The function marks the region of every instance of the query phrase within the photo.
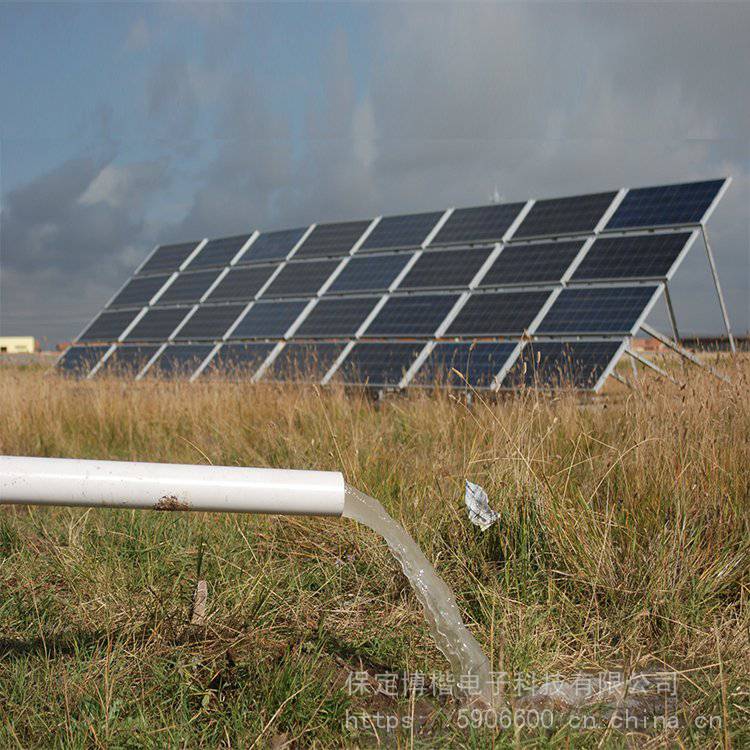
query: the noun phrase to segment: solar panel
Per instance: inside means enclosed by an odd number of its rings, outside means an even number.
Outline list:
[[[194,251],[198,244],[197,242],[189,242],[176,244],[159,246],[147,261],[142,268],[137,271],[138,275],[167,272],[171,273],[177,271],[187,258]]]
[[[264,377],[271,380],[300,381],[310,382],[315,381],[320,381],[334,363],[347,344],[341,343],[324,342],[306,343],[289,342],[284,347],[265,373]]]
[[[201,305],[175,336],[175,340],[220,340],[226,333],[230,327],[237,319],[245,308],[245,304],[230,304],[226,305]]]
[[[247,242],[251,236],[250,234],[242,235],[209,240],[196,256],[191,261],[189,265],[189,270],[195,270],[200,268],[217,267],[224,267],[229,264],[235,256]]]
[[[658,286],[646,286],[591,288],[567,288],[559,295],[537,329],[536,334],[581,334],[594,333],[629,334],[656,291]]]
[[[469,343],[437,343],[417,372],[410,385],[421,384],[435,384],[449,387],[487,389],[491,387],[496,376],[506,364],[509,358],[516,348],[516,342],[473,342]]]
[[[665,278],[692,236],[691,232],[655,235],[634,235],[619,237],[605,237],[596,240],[587,252],[581,263],[571,277],[571,281],[637,278]]]
[[[358,252],[376,252],[386,250],[420,247],[442,216],[443,212],[437,212],[392,216],[382,218],[364,242]]]
[[[75,347],[59,361],[62,373],[79,367],[90,373],[114,350],[103,347],[124,338],[130,346],[112,361],[133,359],[138,351],[131,344],[168,345],[153,372],[179,366],[184,351],[203,355],[213,341],[253,342],[236,349],[269,362],[269,378],[281,379],[318,358],[317,371],[309,377],[316,380],[336,356],[353,347],[376,385],[394,382],[426,339],[430,341],[418,378],[444,379],[451,388],[464,384],[452,370],[463,371],[472,387],[491,387],[510,365],[502,357],[520,350],[519,337],[528,332],[537,342],[618,340],[622,346],[651,307],[698,233],[695,224],[706,219],[728,183],[725,179],[568,197],[390,216],[379,219],[322,224],[309,227],[159,246],[78,339],[98,347],[98,354]],[[597,234],[604,223],[608,234]]]
[[[225,376],[230,375],[236,377],[250,378],[264,362],[276,345],[275,343],[232,343],[224,343],[201,374],[203,376],[211,375],[218,376]]]
[[[253,299],[270,277],[277,267],[276,265],[259,265],[253,266],[232,268],[212,291],[206,301],[214,302],[244,300],[249,301]]]
[[[367,337],[395,337],[432,336],[459,298],[458,294],[421,294],[405,296],[390,297],[363,334]]]
[[[581,240],[573,242],[554,242],[518,245],[506,245],[479,283],[478,287],[500,287],[517,284],[558,283],[584,244]]]
[[[540,387],[556,388],[570,386],[578,389],[591,389],[595,387],[601,376],[617,353],[621,345],[620,341],[563,342],[534,342],[526,345],[501,384],[501,388]]]
[[[358,221],[323,224],[318,224],[305,240],[295,254],[296,258],[321,257],[334,257],[347,255],[355,244],[360,238],[371,222],[367,221]]]
[[[57,368],[67,375],[71,375],[82,378],[86,377],[108,350],[110,346],[72,346],[67,349],[57,364]]]
[[[197,303],[215,281],[221,271],[217,269],[212,270],[180,273],[154,304],[163,305],[186,303]]]
[[[340,378],[347,383],[367,384],[371,386],[393,386],[398,384],[424,347],[424,342],[360,342],[354,346],[334,375],[334,379]]]
[[[399,285],[399,290],[406,289],[423,289],[454,288],[467,287],[474,277],[493,251],[492,247],[473,248],[424,252],[419,258]]]
[[[617,194],[616,192],[601,193],[536,201],[513,235],[513,239],[543,236],[557,236],[567,234],[587,233],[594,230]]]
[[[97,317],[79,337],[77,340],[82,342],[89,341],[95,342],[97,341],[116,341],[122,333],[140,312],[140,308],[135,310],[115,311],[103,311]]]
[[[189,378],[213,349],[213,345],[181,345],[168,345],[150,367],[147,372],[149,376]]]
[[[161,288],[171,276],[168,275],[155,275],[157,276],[136,277],[132,278],[110,303],[108,309],[139,306],[140,307],[147,305],[153,297]]]
[[[307,229],[307,227],[269,232],[260,234],[238,262],[243,264],[285,259],[302,237]]]
[[[242,338],[282,338],[306,306],[309,300],[295,300],[291,301],[265,302],[261,301],[255,303],[250,309],[230,336],[235,339]]]
[[[333,294],[375,291],[386,291],[412,257],[413,253],[402,253],[393,255],[376,255],[360,257],[356,255],[349,261],[327,290],[327,294]]]
[[[139,373],[158,350],[160,345],[119,345],[97,371],[96,376],[105,374],[135,377]]]
[[[446,331],[445,336],[487,336],[520,335],[529,327],[550,295],[551,291],[525,291],[521,292],[497,292],[472,294]]]
[[[125,338],[128,342],[139,341],[163,341],[167,339],[190,311],[190,307],[181,307],[177,308],[150,308]]]
[[[378,297],[342,297],[340,298],[322,298],[308,315],[294,335],[299,338],[308,338],[349,337],[354,335],[372,310],[379,299]]]
[[[263,294],[264,299],[269,298],[291,296],[314,296],[338,266],[341,260],[323,260],[317,261],[291,262],[286,264]]]
[[[489,242],[501,240],[526,203],[511,203],[458,209],[454,211],[432,241],[431,245]]]
[[[605,230],[610,230],[686,224],[697,224],[702,222],[706,213],[725,183],[724,179],[688,183],[640,188],[629,190],[607,224]]]

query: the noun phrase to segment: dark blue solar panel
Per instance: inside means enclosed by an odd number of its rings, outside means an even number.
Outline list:
[[[169,275],[158,275],[154,276],[135,277],[130,280],[126,285],[117,295],[107,308],[109,309],[128,307],[141,307],[147,305],[170,277]]]
[[[215,267],[224,267],[228,265],[250,238],[250,234],[230,237],[220,238],[210,240],[191,261],[188,268],[190,271],[202,268]]]
[[[637,278],[665,278],[687,243],[691,236],[690,232],[669,234],[631,235],[620,237],[605,237],[596,240],[590,248],[572,276],[571,281]]]
[[[105,374],[134,377],[142,370],[159,348],[159,345],[119,345],[103,364],[94,377]]]
[[[152,255],[138,272],[138,275],[166,272],[173,272],[178,271],[180,267],[198,245],[198,242],[189,242],[177,244],[159,246]]]
[[[341,260],[321,260],[313,261],[288,262],[263,293],[263,298],[315,296],[323,284],[338,266]]]
[[[264,378],[282,381],[295,381],[316,382],[320,381],[334,363],[345,347],[344,343],[321,342],[307,343],[289,342],[284,347],[265,373]]]
[[[304,338],[344,338],[353,336],[363,323],[378,301],[380,297],[342,297],[338,298],[321,298],[295,333],[295,337]]]
[[[724,184],[724,179],[632,189],[627,194],[607,224],[606,229],[611,230],[642,227],[701,223],[705,214]]]
[[[78,340],[83,341],[102,342],[107,341],[114,342],[135,318],[139,314],[140,310],[129,310],[125,311],[104,311],[95,319],[81,335]]]
[[[168,345],[150,367],[147,372],[148,376],[189,378],[213,349],[213,345],[186,345]]]
[[[155,305],[163,305],[187,303],[193,304],[199,302],[201,298],[215,281],[220,273],[220,268],[212,270],[180,273],[170,285],[160,296]]]
[[[567,234],[587,233],[593,231],[616,196],[616,192],[601,193],[536,201],[514,234],[513,238],[527,238],[539,236],[557,236]]]
[[[232,343],[223,344],[206,368],[202,371],[201,376],[225,376],[245,378],[251,378],[267,358],[276,345],[275,343]]]
[[[398,286],[399,290],[436,289],[441,288],[445,289],[467,287],[481,267],[487,260],[493,249],[494,248],[464,248],[456,250],[427,251],[422,254]]]
[[[282,338],[291,325],[299,316],[308,303],[308,299],[289,301],[267,302],[258,301],[253,305],[232,334],[231,338]]]
[[[128,334],[125,338],[128,342],[141,341],[166,341],[192,308],[186,307],[179,308],[151,308]]]
[[[583,245],[582,240],[573,242],[553,242],[505,246],[490,268],[479,283],[478,287],[500,287],[517,284],[558,283]]]
[[[394,386],[398,384],[424,347],[424,342],[394,342],[384,343],[362,342],[356,344],[336,372],[334,379],[340,378],[347,383],[366,384],[372,386]]]
[[[536,331],[539,335],[568,333],[575,334],[597,333],[620,334],[630,334],[633,328],[658,287],[654,286],[635,286],[637,287],[573,288],[565,289],[555,301]]]
[[[257,238],[239,260],[238,264],[254,263],[272,260],[282,260],[288,255],[299,241],[307,229],[307,227],[263,233]]]
[[[348,254],[370,224],[370,220],[324,224],[318,224],[305,240],[295,254],[296,258],[321,257],[338,257]]]
[[[224,336],[245,308],[245,304],[229,304],[227,305],[204,305],[198,308],[195,312],[175,336],[175,340],[211,340],[218,341]]]
[[[98,362],[108,350],[110,346],[71,346],[66,351],[57,364],[57,368],[67,375],[83,378],[87,376]]]
[[[536,342],[527,344],[501,384],[503,388],[537,387],[558,388],[567,386],[579,389],[593,389],[620,347],[621,341],[591,341],[589,342]]]
[[[434,245],[451,244],[466,244],[499,241],[510,227],[524,206],[524,203],[512,203],[456,209],[450,216],[430,244]]]
[[[469,343],[437,343],[410,384],[440,385],[459,388],[470,387],[484,389],[491,387],[496,376],[507,362],[516,347],[516,343],[480,342]]]
[[[445,336],[486,336],[519,335],[527,329],[535,318],[550,295],[550,291],[532,291],[528,292],[498,292],[474,294],[470,297],[446,332]]]
[[[390,297],[363,334],[367,337],[404,337],[433,335],[446,316],[458,299],[459,295],[449,294],[422,294],[408,296]]]
[[[415,248],[421,245],[435,226],[444,212],[436,212],[385,217],[380,220],[374,229],[364,242],[358,252],[375,252],[381,250]]]
[[[327,291],[327,294],[386,291],[403,269],[412,256],[412,253],[402,253],[395,255],[377,255],[361,257],[355,255],[347,264],[333,282]]]
[[[235,301],[242,300],[248,302],[252,300],[268,280],[277,267],[276,265],[257,265],[259,266],[236,267],[230,270],[208,296],[206,302]]]

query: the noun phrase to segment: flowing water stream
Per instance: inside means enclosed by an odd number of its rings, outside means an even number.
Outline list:
[[[477,695],[466,696],[475,700],[479,699],[488,706],[493,705],[492,667],[477,641],[465,626],[451,589],[439,576],[418,545],[400,524],[391,517],[378,501],[346,484],[345,501],[343,515],[367,526],[383,537],[407,578],[422,606],[432,634],[438,647],[447,658],[455,676],[473,676],[472,692],[477,686]]]
[[[473,676],[472,689],[462,696],[467,702],[495,710],[507,705],[504,696],[493,693],[492,667],[477,641],[465,626],[451,589],[439,576],[418,545],[400,524],[391,517],[378,501],[346,484],[343,515],[367,526],[383,537],[402,569],[421,604],[436,644],[449,661],[455,677]],[[571,679],[546,682],[537,688],[534,694],[523,697],[518,704],[528,708],[549,708],[563,712],[586,706],[597,705],[602,709],[602,716],[610,717],[613,712],[632,711],[644,715],[658,714],[664,707],[659,687],[665,677],[657,671],[633,673],[626,682],[615,676],[593,682],[590,675],[580,674]],[[635,681],[641,683],[641,690],[632,690],[629,684]]]

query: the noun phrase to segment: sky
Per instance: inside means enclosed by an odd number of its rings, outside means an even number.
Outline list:
[[[0,335],[35,335],[46,347],[75,337],[156,244],[299,226],[310,223],[487,203],[493,199],[522,200],[731,175],[734,181],[707,225],[735,332],[748,331],[750,314],[750,3],[359,4],[309,3],[59,3],[0,3]],[[675,277],[671,290],[681,332],[721,332],[721,316],[702,246],[697,243]],[[659,305],[650,322],[665,325]]]

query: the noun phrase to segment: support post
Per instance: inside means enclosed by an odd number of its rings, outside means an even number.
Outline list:
[[[673,338],[674,342],[679,342],[680,338],[677,326],[676,318],[668,285],[668,283],[665,279],[664,286],[664,298]],[[686,366],[684,360],[680,360],[681,367],[684,372]]]
[[[701,230],[704,243],[714,284],[716,290],[720,305],[724,323],[728,338],[730,349],[734,355],[736,352],[736,347],[730,324],[728,313],[725,303],[712,250],[708,238],[707,232],[705,226],[701,223]]]
[[[636,365],[635,360],[631,356],[630,360],[633,379],[633,384],[636,385],[639,383],[639,376]]]
[[[641,323],[641,329],[650,336],[674,351],[685,359],[698,366],[706,370],[716,377],[724,382],[731,383],[730,379],[702,361],[694,354],[649,325],[645,323]]]
[[[676,342],[680,342],[680,338],[677,325],[676,318],[667,281],[664,284],[664,296],[673,337]]]

